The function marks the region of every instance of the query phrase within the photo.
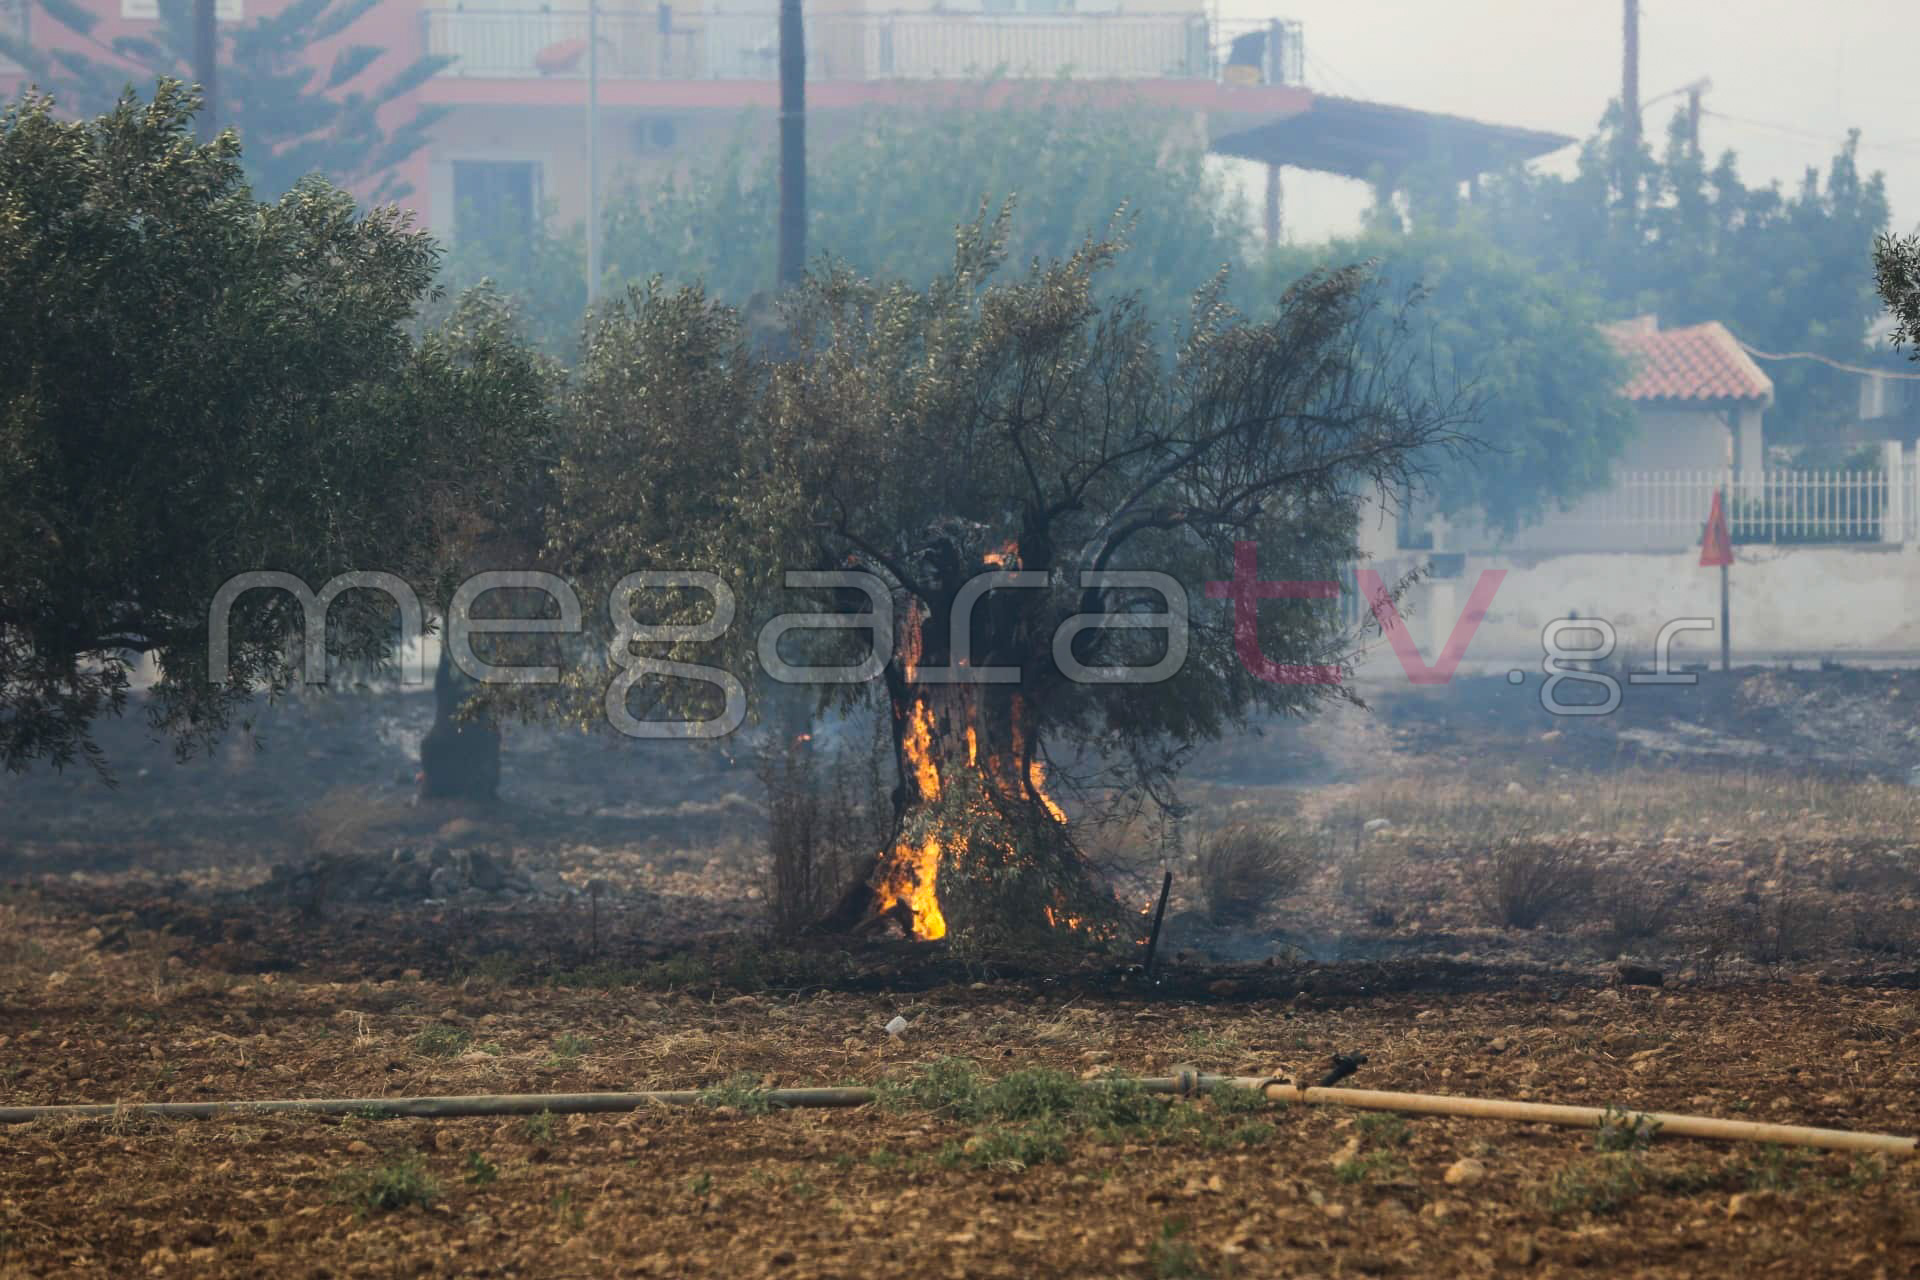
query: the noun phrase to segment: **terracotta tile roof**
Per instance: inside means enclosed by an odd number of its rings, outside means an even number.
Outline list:
[[[1756,402],[1770,405],[1774,394],[1771,380],[1744,352],[1728,330],[1716,321],[1657,332],[1631,323],[1609,328],[1608,336],[1633,364],[1633,372],[1623,394],[1632,401]]]

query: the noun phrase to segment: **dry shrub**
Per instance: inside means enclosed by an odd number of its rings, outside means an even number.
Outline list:
[[[1832,942],[1830,927],[1819,904],[1804,889],[1781,879],[1747,889],[1730,910],[1729,925],[1734,938],[1748,962],[1774,969],[1791,961],[1807,959],[1820,953]]]
[[[1524,837],[1507,837],[1496,842],[1488,854],[1467,868],[1470,891],[1488,922],[1501,927],[1531,929],[1547,921],[1574,913],[1575,909],[1589,904],[1592,892],[1592,871],[1577,847]]]
[[[1603,938],[1609,959],[1633,950],[1648,948],[1664,939],[1675,922],[1680,896],[1673,887],[1643,879],[1624,867],[1612,870],[1610,881],[1598,893],[1597,912],[1605,927]]]
[[[1857,950],[1900,959],[1920,956],[1920,901],[1908,898],[1891,902],[1875,901],[1855,905],[1851,914],[1851,943]]]
[[[336,856],[375,851],[385,829],[406,827],[412,817],[408,796],[393,789],[369,786],[345,786],[332,788],[294,823],[307,855]]]
[[[794,937],[826,915],[865,859],[880,851],[891,830],[891,744],[886,740],[884,722],[876,721],[872,734],[836,749],[816,744],[811,737],[792,737],[763,754],[759,772],[768,792],[770,879],[768,896],[771,926],[778,936]]]
[[[1316,863],[1316,841],[1309,835],[1276,823],[1234,823],[1205,832],[1196,843],[1196,859],[1202,894],[1211,920],[1224,926],[1250,923],[1277,901],[1297,891]]]
[[[1333,841],[1337,863],[1337,891],[1341,897],[1361,907],[1375,924],[1388,928],[1397,914],[1394,901],[1404,898],[1408,857],[1406,849],[1397,841],[1379,839],[1366,832],[1361,822],[1356,820],[1335,831]]]

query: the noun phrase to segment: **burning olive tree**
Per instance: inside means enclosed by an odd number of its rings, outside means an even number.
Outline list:
[[[1198,291],[1189,325],[1163,342],[1135,298],[1102,298],[1094,283],[1125,246],[1097,238],[1066,259],[1003,273],[1005,215],[961,228],[953,268],[923,288],[873,282],[829,266],[782,300],[775,354],[757,354],[733,314],[693,292],[637,291],[611,309],[592,341],[557,491],[558,537],[604,573],[654,567],[703,567],[729,580],[750,616],[802,609],[844,614],[850,630],[809,632],[787,657],[846,663],[869,651],[856,615],[892,617],[871,651],[890,712],[899,770],[895,831],[824,924],[852,931],[892,920],[915,936],[993,939],[1052,927],[1111,934],[1117,902],[1082,859],[1049,782],[1159,792],[1186,749],[1258,710],[1299,713],[1341,693],[1349,642],[1332,585],[1358,556],[1358,523],[1367,498],[1403,490],[1419,453],[1462,442],[1463,403],[1434,401],[1430,377],[1411,377],[1408,326],[1372,323],[1382,303],[1364,267],[1317,273],[1294,283],[1266,322],[1250,322],[1221,301],[1220,280]],[[879,588],[780,590],[783,570],[856,570]],[[654,619],[706,617],[710,604],[686,599]],[[756,636],[736,623],[730,640],[743,660]],[[823,685],[824,699],[859,697],[861,684]],[[712,643],[683,656],[715,662]]]

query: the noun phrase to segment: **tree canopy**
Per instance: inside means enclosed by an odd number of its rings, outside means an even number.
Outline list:
[[[1876,280],[1878,291],[1895,322],[1891,340],[1897,345],[1920,347],[1920,232],[1907,236],[1882,236],[1875,246]],[[1911,353],[1911,359],[1920,360],[1920,349]]]
[[[779,592],[782,570],[858,570],[879,584],[897,631],[882,669],[903,767],[903,848],[881,858],[861,907],[887,908],[941,874],[947,916],[977,923],[1089,911],[1033,766],[1076,758],[1112,763],[1128,786],[1157,787],[1185,748],[1259,708],[1299,713],[1337,694],[1348,637],[1330,596],[1263,598],[1250,579],[1334,583],[1354,557],[1362,496],[1402,485],[1421,452],[1462,443],[1463,403],[1431,395],[1435,383],[1363,268],[1316,273],[1294,284],[1268,318],[1248,319],[1204,288],[1177,336],[1156,327],[1141,296],[1098,287],[1127,257],[1120,243],[1095,238],[1063,258],[1008,271],[1006,215],[963,227],[950,267],[923,286],[872,281],[847,266],[824,266],[778,303],[785,351],[756,349],[735,312],[696,290],[655,284],[615,300],[594,333],[573,401],[553,497],[554,556],[604,586],[636,568],[706,569],[734,585],[741,615],[728,635],[671,647],[672,658],[744,668],[768,613],[810,609],[847,616],[876,608],[865,592],[815,587]],[[1184,659],[1154,679],[1074,678],[1080,668],[1151,667],[1174,651],[1159,614],[1187,616]],[[701,592],[652,593],[640,617],[689,624],[716,613]],[[1011,683],[926,685],[920,673],[962,661],[1015,673]],[[1033,574],[968,606],[967,584],[986,571]],[[1073,615],[1130,614],[1137,626],[1095,626],[1055,641]],[[853,663],[868,645],[842,631],[812,656]],[[1244,600],[1223,599],[1212,585],[1245,584]],[[1157,588],[1127,574],[1166,574]]]
[[[1857,134],[1848,137],[1822,174],[1810,166],[1796,190],[1746,184],[1730,149],[1711,162],[1692,144],[1678,115],[1660,153],[1647,143],[1629,152],[1615,108],[1582,148],[1576,173],[1567,176],[1519,170],[1488,178],[1471,200],[1463,200],[1453,183],[1413,180],[1375,211],[1375,222],[1387,228],[1471,226],[1545,275],[1563,279],[1598,298],[1605,320],[1653,313],[1665,328],[1718,320],[1742,340],[1766,351],[1811,351],[1845,363],[1865,354],[1868,328],[1880,310],[1871,282],[1857,266],[1887,226],[1889,214],[1882,176],[1862,174],[1857,161]],[[1827,429],[1853,421],[1858,390],[1850,376],[1813,361],[1769,365],[1777,400],[1767,419],[1770,440],[1816,442]]]
[[[445,108],[421,108],[389,132],[379,114],[454,60],[440,56],[424,56],[373,85],[371,72],[387,50],[357,42],[341,47],[321,82],[308,57],[311,47],[346,35],[380,0],[295,0],[281,11],[223,27],[215,101],[209,104],[219,127],[231,127],[242,137],[245,169],[256,193],[275,198],[312,173],[360,189],[372,201],[403,200],[412,188],[393,179],[392,170],[426,144],[429,129]],[[17,61],[70,112],[91,116],[109,111],[129,87],[147,94],[161,78],[195,81],[193,0],[158,0],[159,20],[152,37],[120,36],[107,45],[93,38],[97,17],[71,0],[40,0],[48,16],[96,48],[93,55],[66,49],[46,50],[0,35],[0,51]]]
[[[1467,461],[1444,456],[1424,459],[1421,505],[1453,515],[1476,511],[1490,526],[1510,532],[1555,504],[1563,505],[1607,483],[1610,468],[1636,430],[1635,418],[1618,394],[1627,366],[1601,332],[1599,301],[1572,284],[1543,275],[1532,263],[1498,246],[1470,223],[1452,228],[1422,228],[1403,233],[1380,232],[1324,245],[1289,247],[1268,256],[1263,276],[1270,292],[1316,268],[1371,260],[1385,285],[1421,299],[1419,340],[1430,345],[1430,370],[1447,384],[1426,389],[1439,399],[1468,385],[1480,406],[1474,434],[1485,447]]]
[[[271,204],[252,199],[232,135],[202,146],[190,134],[192,95],[166,80],[148,103],[129,95],[97,120],[62,122],[46,97],[30,97],[0,115],[0,357],[0,759],[8,768],[94,757],[87,725],[124,707],[130,657],[151,650],[163,674],[149,713],[188,750],[225,725],[231,710],[259,687],[282,688],[294,674],[303,616],[286,592],[249,591],[233,607],[228,681],[209,679],[209,610],[225,581],[252,570],[294,573],[315,591],[344,570],[391,572],[429,594],[464,538],[499,514],[545,426],[549,375],[516,340],[499,299],[467,297],[443,328],[415,341],[408,328],[435,275],[435,247],[391,208],[359,214],[350,195],[312,178]],[[356,589],[329,612],[328,649],[373,662],[389,657],[397,634],[390,600]]]

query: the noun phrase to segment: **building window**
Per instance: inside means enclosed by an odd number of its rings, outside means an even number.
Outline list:
[[[534,162],[502,161],[454,161],[452,167],[455,243],[481,241],[526,243],[535,229],[540,197],[540,166]]]
[[[120,0],[121,17],[125,20],[159,20],[158,0]],[[223,22],[240,22],[243,17],[243,0],[216,0],[216,20]]]
[[[673,147],[677,137],[676,121],[673,117],[664,116],[660,117],[641,117],[634,122],[632,130],[633,143],[636,150],[655,148],[665,149]]]

